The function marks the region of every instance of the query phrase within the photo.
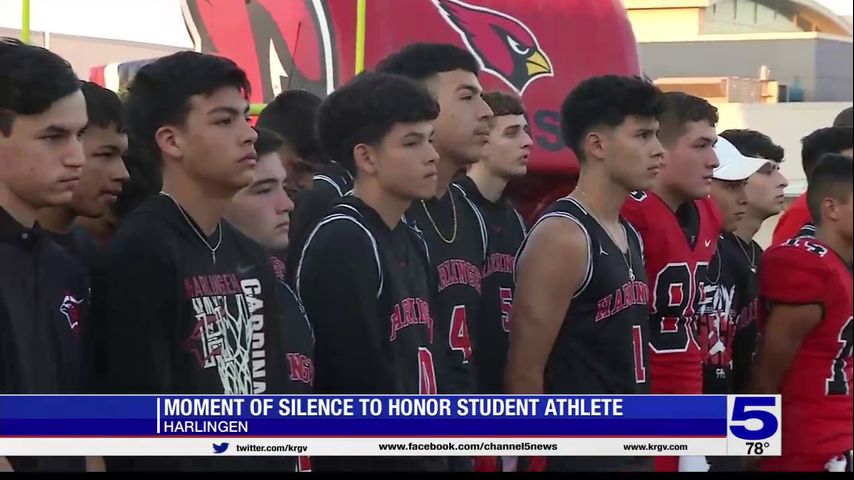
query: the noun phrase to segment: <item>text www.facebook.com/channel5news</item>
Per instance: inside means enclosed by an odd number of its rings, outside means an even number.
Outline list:
[[[540,454],[557,453],[558,445],[554,443],[549,444],[531,443],[527,442],[509,443],[484,442],[474,443],[434,442],[424,442],[418,443],[409,442],[405,443],[377,443],[377,452],[462,452],[469,451],[482,453],[487,452],[514,452],[520,454]],[[289,444],[279,445],[235,444],[232,449],[229,442],[213,443],[213,450],[214,454],[265,453],[270,453],[304,455],[311,455],[308,445],[295,445]],[[672,444],[650,444],[627,444],[622,447],[627,452],[670,452],[687,450],[688,445]]]

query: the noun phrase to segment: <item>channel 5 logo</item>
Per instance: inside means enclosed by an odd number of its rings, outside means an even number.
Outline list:
[[[780,431],[780,396],[738,396],[729,398],[729,419],[728,424],[730,434],[741,440],[752,441],[769,439]]]

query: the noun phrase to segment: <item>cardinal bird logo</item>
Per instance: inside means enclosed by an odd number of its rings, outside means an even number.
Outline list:
[[[335,59],[335,40],[323,0],[183,0],[181,4],[186,25],[196,50],[228,57],[245,70],[252,86],[252,102],[268,102],[285,89],[304,89],[323,97],[333,90],[336,78]]]
[[[496,76],[521,95],[532,82],[539,78],[553,76],[552,66],[546,54],[541,48],[535,36],[528,27],[517,19],[498,11],[483,7],[467,4],[457,0],[432,0],[444,18],[460,35],[464,43],[480,62],[483,70]]]

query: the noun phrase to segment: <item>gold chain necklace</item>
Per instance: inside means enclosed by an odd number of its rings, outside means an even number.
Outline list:
[[[438,236],[445,244],[453,244],[457,236],[458,226],[457,211],[455,206],[455,202],[453,196],[453,192],[449,189],[446,195],[450,195],[451,204],[452,208],[453,228],[452,234],[450,239],[445,238],[431,214],[425,200],[421,200],[421,203],[424,210],[434,229]]]

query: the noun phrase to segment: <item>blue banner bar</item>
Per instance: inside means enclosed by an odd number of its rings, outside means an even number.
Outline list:
[[[661,437],[727,437],[727,396],[362,396],[171,396],[0,396],[0,436],[105,436],[174,437],[189,436],[296,437],[367,437],[390,436],[398,437],[513,436],[519,437],[604,436]]]

